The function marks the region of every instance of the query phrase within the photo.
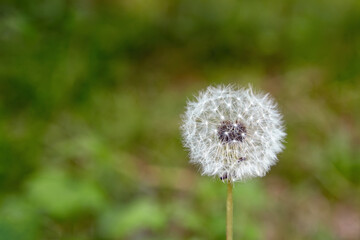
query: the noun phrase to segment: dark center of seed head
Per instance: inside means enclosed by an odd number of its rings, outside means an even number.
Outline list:
[[[238,142],[238,141],[242,142],[246,136],[246,129],[244,125],[239,121],[232,122],[230,121],[222,121],[217,130],[218,135],[219,139],[222,143]]]

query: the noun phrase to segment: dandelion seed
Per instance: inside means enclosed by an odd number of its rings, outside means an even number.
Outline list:
[[[282,116],[277,109],[275,102],[267,95],[254,92],[250,86],[248,89],[241,88],[237,89],[231,86],[218,86],[214,87],[209,87],[204,91],[199,93],[195,101],[188,102],[187,108],[183,118],[183,124],[181,128],[185,147],[189,150],[191,162],[200,165],[203,175],[218,177],[222,180],[226,179],[231,182],[244,180],[253,177],[264,176],[277,161],[276,155],[283,150],[283,140],[286,135],[284,131]],[[207,124],[196,124],[196,122],[204,122]],[[208,129],[214,129],[209,132]]]

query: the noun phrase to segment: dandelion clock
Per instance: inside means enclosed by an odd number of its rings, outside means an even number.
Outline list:
[[[254,92],[252,88],[236,88],[232,86],[210,86],[206,90],[199,93],[196,97],[195,101],[189,101],[185,112],[183,116],[183,123],[181,127],[184,146],[188,149],[191,163],[198,165],[201,170],[202,174],[218,178],[227,183],[228,187],[227,210],[227,239],[232,239],[232,184],[237,181],[243,181],[255,177],[263,177],[277,161],[277,154],[282,151],[283,147],[282,143],[285,135],[282,116],[278,110],[275,101],[267,94]]]

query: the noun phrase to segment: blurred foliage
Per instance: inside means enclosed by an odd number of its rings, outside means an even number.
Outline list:
[[[174,239],[224,239],[226,187],[218,180],[199,176],[195,167],[189,165],[186,152],[182,148],[179,130],[180,120],[187,98],[208,85],[222,83],[251,84],[272,94],[277,100],[286,120],[288,134],[285,152],[281,154],[279,164],[264,178],[236,184],[234,190],[234,204],[235,238],[243,239],[360,239],[360,109],[360,2],[355,0],[304,0],[241,1],[139,0],[107,1],[88,0],[38,0],[32,1],[2,0],[0,7],[0,239]]]

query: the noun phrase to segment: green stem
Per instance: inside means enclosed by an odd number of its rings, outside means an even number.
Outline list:
[[[227,194],[226,211],[227,215],[226,226],[226,240],[233,240],[233,198],[232,189],[233,187],[231,182],[229,181],[228,180],[227,187]]]

